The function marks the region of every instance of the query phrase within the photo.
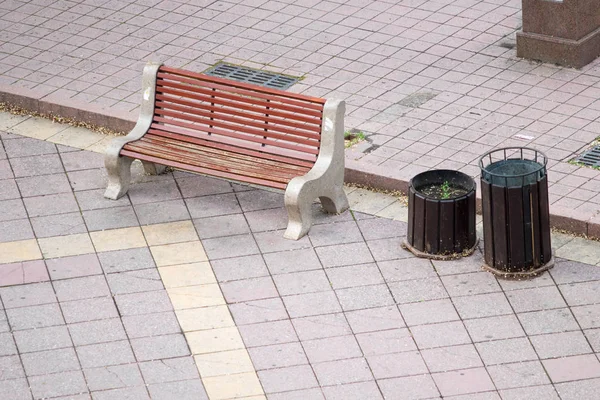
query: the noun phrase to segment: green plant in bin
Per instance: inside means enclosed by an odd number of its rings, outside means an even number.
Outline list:
[[[451,189],[450,185],[448,181],[444,181],[440,188],[441,192],[441,198],[444,199],[449,199],[451,195]]]

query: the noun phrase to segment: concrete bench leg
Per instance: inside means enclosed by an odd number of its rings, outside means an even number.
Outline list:
[[[108,176],[108,184],[104,196],[109,199],[116,200],[126,194],[129,188],[131,177],[131,165],[134,159],[127,157],[118,156],[116,157],[105,157],[105,164]]]
[[[158,175],[163,174],[166,170],[166,166],[150,162],[145,161],[141,161],[144,168],[146,174],[151,175]]]

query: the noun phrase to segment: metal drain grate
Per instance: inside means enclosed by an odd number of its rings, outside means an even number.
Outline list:
[[[596,146],[591,149],[585,152],[576,158],[575,161],[591,167],[600,167],[600,146]]]
[[[204,73],[208,75],[230,79],[259,85],[271,88],[283,90],[287,89],[299,80],[299,78],[288,76],[261,70],[254,69],[225,63],[221,62],[207,70]]]

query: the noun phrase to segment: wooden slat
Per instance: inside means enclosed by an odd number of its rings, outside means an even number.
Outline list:
[[[506,210],[505,187],[496,185],[492,185],[491,189],[491,193],[493,208],[493,239],[495,268],[502,269],[506,269],[508,266],[508,242],[507,231]]]
[[[440,240],[439,233],[439,201],[427,199],[425,202],[425,251],[430,254],[439,254],[439,244]]]
[[[455,252],[455,213],[453,201],[440,201],[440,210],[439,225],[440,243],[439,252],[442,254],[449,254]]]
[[[472,248],[475,244],[477,239],[476,220],[476,196],[475,191],[467,196],[467,200],[468,204],[467,208],[468,210],[468,241],[466,246],[462,246],[463,249],[467,247]]]
[[[414,228],[415,220],[414,222],[415,214],[414,210],[415,194],[414,190],[411,185],[408,192],[409,199],[408,200],[408,217],[407,238],[407,242],[412,246],[414,246]]]
[[[525,260],[524,233],[523,198],[522,187],[509,187],[507,190],[507,205],[508,209],[507,213],[509,220],[508,226],[509,248],[509,262],[512,269],[518,270],[523,270],[526,265]]]
[[[452,231],[445,234],[447,235],[453,234],[453,247],[451,251],[459,253],[465,248],[467,247],[468,241],[468,201],[466,197],[452,202],[445,202],[441,204],[446,207],[446,211],[453,217],[448,223],[452,223]]]
[[[524,235],[523,239],[525,262],[526,266],[533,266],[533,228],[532,221],[531,198],[531,185],[526,185],[522,187],[523,216],[523,227]]]
[[[489,267],[494,267],[495,262],[494,258],[493,235],[493,229],[494,229],[492,217],[491,218],[492,213],[491,184],[487,183],[484,179],[481,179],[481,183],[482,213],[483,217],[484,251],[484,256],[485,262]]]
[[[552,255],[551,250],[550,216],[549,215],[549,205],[548,188],[547,175],[539,181],[539,199],[540,221],[540,235],[542,243],[542,254],[543,258],[542,262],[545,264],[549,261]]]
[[[421,251],[425,251],[425,199],[419,196],[420,195],[415,195],[414,204],[415,205],[414,212],[415,217],[414,226],[414,247]]]
[[[530,193],[531,215],[532,234],[533,260],[533,266],[536,268],[541,266],[542,243],[541,239],[539,197],[539,183],[537,182],[530,185]]]

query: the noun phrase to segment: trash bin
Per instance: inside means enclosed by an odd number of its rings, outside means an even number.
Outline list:
[[[534,276],[553,266],[551,246],[547,176],[547,157],[536,149],[517,147],[508,147],[491,151],[482,156],[480,160],[481,176],[481,187],[484,239],[484,268],[500,276],[514,278]]]

